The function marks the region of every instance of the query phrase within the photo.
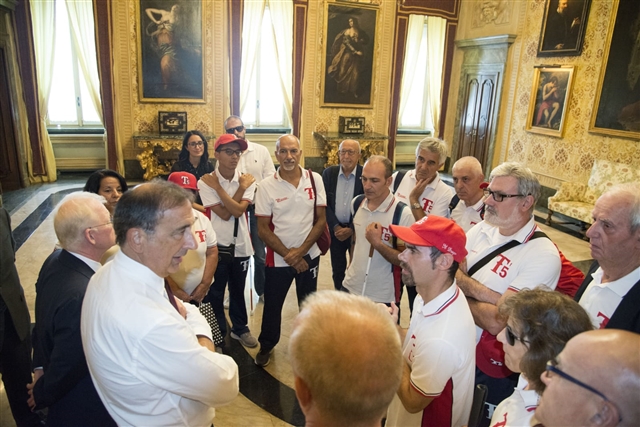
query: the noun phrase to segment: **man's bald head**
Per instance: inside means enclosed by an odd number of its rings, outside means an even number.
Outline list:
[[[387,311],[366,298],[337,291],[320,291],[307,298],[295,322],[289,345],[289,353],[296,383],[296,392],[307,421],[322,422],[327,425],[379,425],[399,385],[402,373],[403,363],[400,338],[395,325]]]
[[[480,162],[475,157],[469,156],[461,158],[453,164],[452,174],[455,191],[459,198],[468,206],[472,206],[478,202],[483,196],[483,190],[480,186],[484,180],[484,176]]]
[[[570,340],[555,362],[559,370],[596,390],[606,398],[554,373],[542,373],[541,380],[547,385],[536,411],[536,418],[546,427],[575,425],[586,426],[592,425],[607,426],[636,426],[640,418],[640,407],[638,398],[640,397],[640,335],[627,331],[608,329],[602,329],[579,334]]]

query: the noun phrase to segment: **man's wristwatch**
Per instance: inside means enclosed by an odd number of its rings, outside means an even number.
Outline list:
[[[418,209],[422,210],[422,206],[417,202],[415,202],[411,204],[411,209]]]

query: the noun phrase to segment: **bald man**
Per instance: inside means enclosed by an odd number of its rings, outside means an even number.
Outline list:
[[[563,426],[638,426],[640,421],[640,335],[622,330],[607,329],[585,332],[572,338],[555,360],[550,361],[545,372],[540,377],[546,386],[534,416],[546,427]]]
[[[385,309],[378,306],[367,298],[336,291],[321,291],[307,298],[300,313],[295,320],[292,334],[289,343],[289,353],[295,381],[296,394],[308,426],[327,426],[336,427],[345,426],[378,427],[401,381],[403,366],[400,338],[395,325]]]
[[[456,195],[453,197],[449,206],[450,212],[450,216],[466,233],[472,227],[483,220],[485,207],[484,202],[484,195],[483,188],[484,176],[480,162],[476,158],[469,156],[461,158],[454,163],[452,170],[453,183]]]

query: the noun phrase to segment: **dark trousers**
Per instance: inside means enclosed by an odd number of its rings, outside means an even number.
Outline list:
[[[31,367],[31,342],[29,337],[21,341],[16,331],[9,310],[5,307],[0,307],[0,314],[3,318],[0,322],[0,372],[10,407],[17,426],[22,427],[40,425],[40,417],[31,411],[27,404],[28,396],[26,385],[32,382]]]
[[[301,273],[297,273],[293,267],[265,267],[265,274],[266,277],[265,288],[264,308],[262,320],[262,329],[259,338],[261,352],[269,351],[276,346],[280,338],[281,330],[282,310],[286,296],[294,279],[296,283],[296,291],[299,308],[306,297],[317,290],[317,283],[319,271],[319,256],[312,260],[307,256],[303,257],[309,265],[309,269]]]
[[[256,293],[260,296],[264,294],[265,274],[265,268],[266,250],[264,242],[260,238],[258,234],[257,217],[256,219],[254,205],[250,205],[250,207],[247,211],[249,216],[250,233],[252,245],[254,250],[254,286]]]
[[[331,238],[330,253],[332,269],[332,275],[334,286],[336,290],[341,290],[347,267],[347,253],[351,245],[352,239],[350,238],[343,241],[336,239],[332,229],[331,231]]]
[[[227,284],[229,289],[229,315],[232,326],[231,331],[238,336],[249,331],[247,324],[248,321],[244,293],[245,286],[249,263],[249,257],[235,257],[232,263],[226,263],[220,262],[217,267],[214,277],[214,282],[211,287],[207,297],[215,314],[223,337],[225,337],[227,332],[227,325],[224,310],[224,295]]]
[[[488,393],[485,405],[483,411],[483,416],[480,421],[480,427],[489,427],[493,412],[498,404],[513,394],[514,389],[517,385],[519,374],[515,373],[508,377],[504,378],[494,378],[489,376],[476,367],[476,377],[475,384],[482,384],[486,385],[488,389]]]

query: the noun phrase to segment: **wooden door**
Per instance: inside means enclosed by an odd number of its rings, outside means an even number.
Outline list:
[[[4,48],[0,47],[0,182],[2,191],[10,191],[19,189],[23,187],[20,177],[20,165],[12,113],[13,109],[11,100],[8,76],[8,71]]]

